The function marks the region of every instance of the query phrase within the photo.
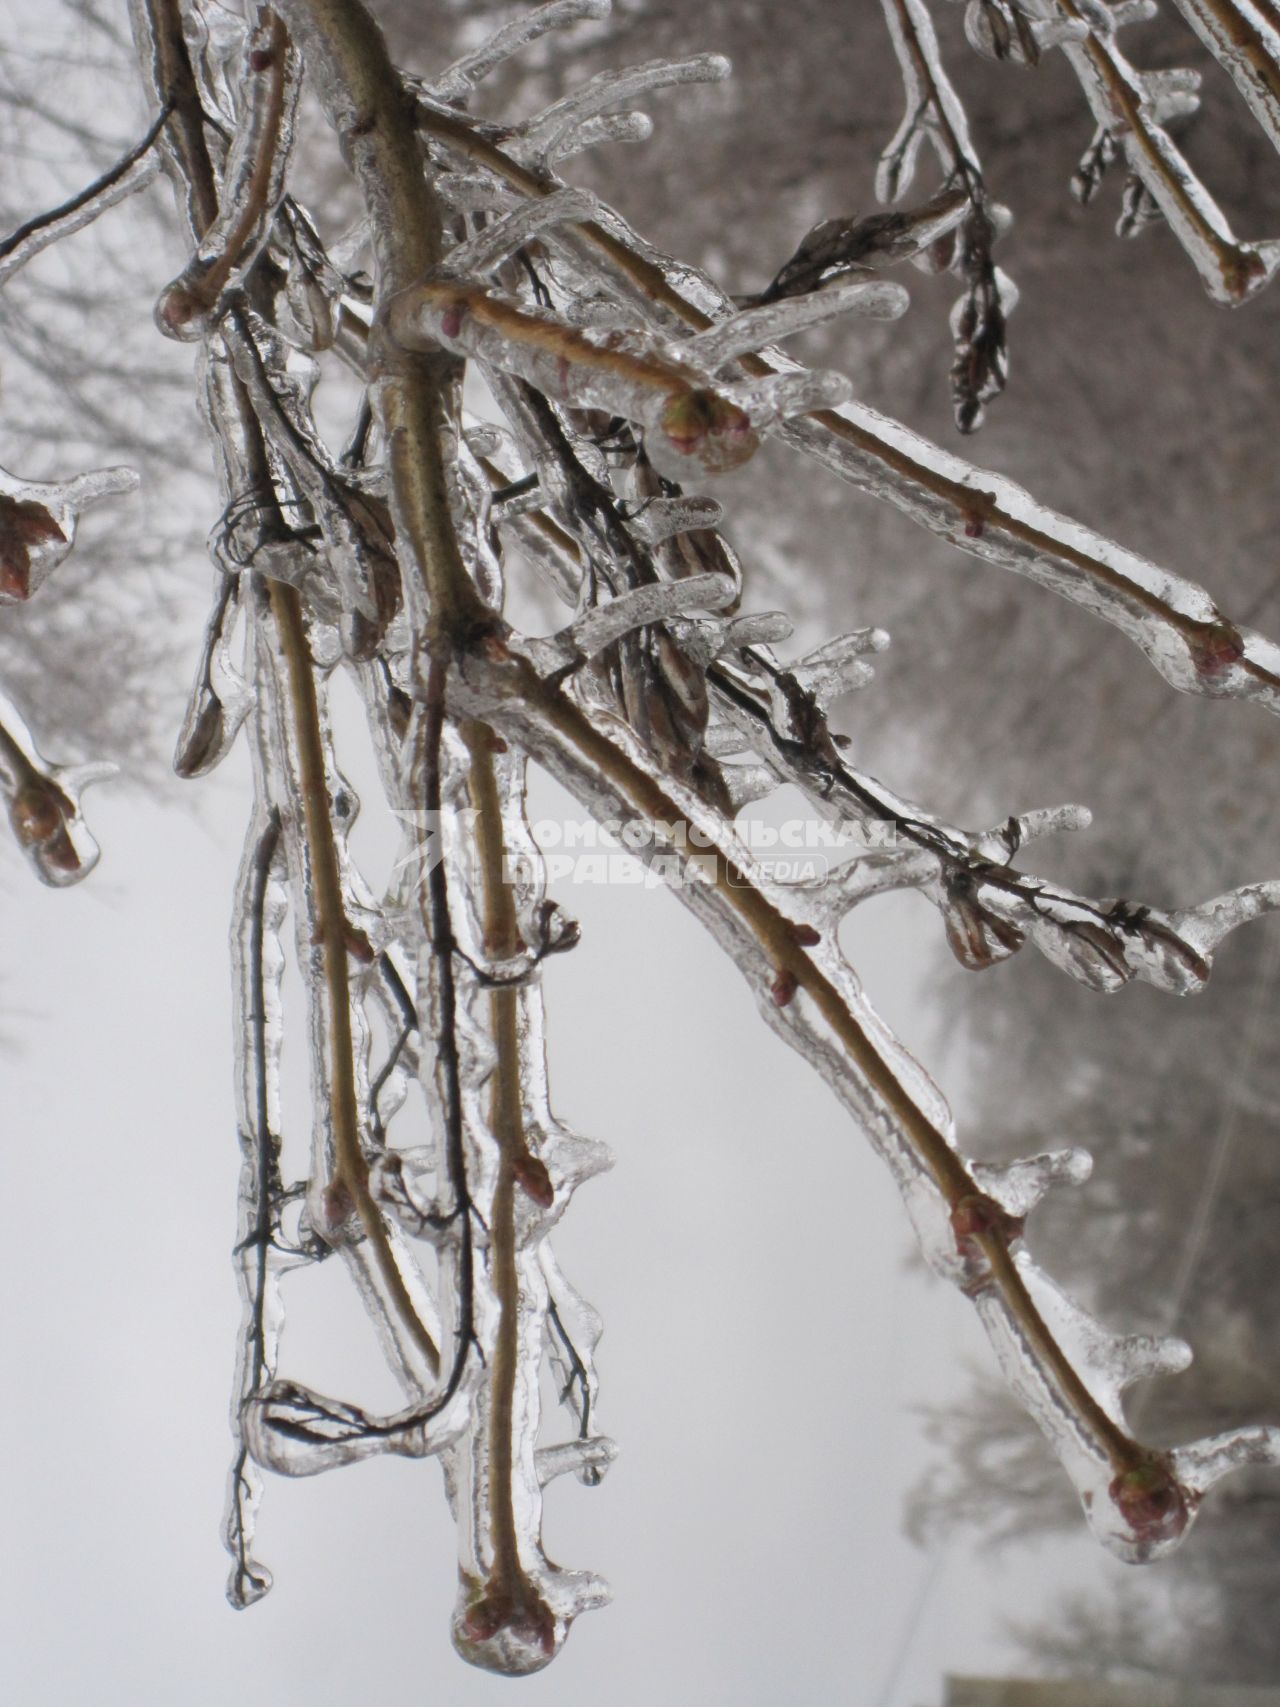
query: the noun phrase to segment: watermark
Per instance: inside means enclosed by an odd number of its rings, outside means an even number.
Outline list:
[[[640,819],[541,816],[528,825],[534,846],[509,847],[504,857],[506,880],[519,888],[539,879],[538,865],[549,883],[655,888],[714,882],[720,859],[715,838],[699,825],[683,820],[649,822]],[[773,820],[746,817],[734,822],[735,841],[726,875],[729,884],[815,884],[857,854],[904,845],[895,824],[812,818]],[[395,866],[400,878],[423,877],[440,862],[448,846],[473,847],[478,812],[469,808],[443,813],[398,811],[412,844]]]

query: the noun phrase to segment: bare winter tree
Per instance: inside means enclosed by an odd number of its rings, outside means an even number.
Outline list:
[[[894,1174],[930,1265],[974,1301],[1010,1387],[1053,1445],[1099,1538],[1133,1562],[1169,1552],[1224,1474],[1280,1458],[1276,1428],[1235,1417],[1172,1449],[1143,1443],[1122,1403],[1126,1387],[1187,1363],[1181,1340],[1109,1332],[1030,1257],[1023,1224],[1050,1187],[1087,1177],[1082,1148],[976,1163],[960,1153],[946,1101],[877,1017],[839,947],[839,922],[861,900],[906,887],[928,897],[962,966],[980,971],[1032,945],[1056,971],[1104,994],[1137,979],[1174,995],[1198,991],[1227,932],[1280,904],[1280,883],[1254,883],[1193,907],[1091,899],[1013,863],[1029,840],[1088,822],[1077,806],[1027,812],[971,832],[911,804],[863,770],[828,720],[831,701],[864,681],[883,634],[863,629],[787,659],[788,619],[752,609],[718,500],[687,489],[740,471],[768,435],[975,558],[1015,571],[1121,631],[1175,690],[1280,709],[1280,649],[1223,615],[1208,594],[862,405],[841,373],[801,367],[777,343],[846,314],[891,321],[906,307],[900,263],[954,276],[950,382],[957,426],[972,432],[1005,383],[1013,286],[996,259],[1009,216],[994,198],[924,0],[883,0],[904,103],[877,174],[883,213],[823,219],[740,297],[646,243],[615,210],[559,173],[577,151],[645,133],[633,101],[655,88],[723,79],[727,63],[706,52],[598,74],[517,123],[480,120],[468,110],[479,83],[554,29],[604,20],[607,0],[561,0],[515,13],[444,69],[402,72],[358,0],[286,0],[243,16],[209,0],[135,0],[134,36],[152,110],[144,136],[82,196],[21,224],[3,250],[8,271],[116,202],[160,159],[176,186],[190,260],[158,293],[159,330],[196,350],[198,395],[222,488],[213,608],[176,761],[183,775],[209,771],[246,729],[256,790],[235,910],[242,1182],[238,1252],[244,1303],[227,1530],[233,1601],[247,1606],[271,1584],[251,1545],[262,1468],[303,1476],[381,1453],[441,1457],[460,1533],[461,1589],[452,1631],[463,1657],[501,1672],[537,1670],[607,1591],[597,1577],[551,1564],[541,1548],[541,1487],[559,1473],[596,1483],[614,1453],[595,1425],[595,1314],[561,1273],[547,1239],[578,1185],[610,1160],[552,1113],[544,1064],[540,966],[576,938],[552,902],[523,808],[526,763],[548,769],[600,825],[663,876],[743,971],[766,1019],[828,1082]],[[1075,180],[1082,200],[1122,161],[1125,232],[1163,220],[1215,300],[1233,306],[1258,295],[1280,264],[1280,243],[1239,239],[1174,140],[1196,100],[1192,73],[1134,68],[1118,37],[1150,7],[1079,0],[970,0],[963,18],[972,46],[1003,63],[1060,51],[1095,126]],[[280,1372],[281,1277],[336,1255],[349,1270],[405,1395],[402,1409],[377,1416]],[[61,482],[7,477],[0,496],[0,574],[6,599],[25,604],[70,550],[80,510],[131,483],[111,469]],[[47,882],[78,878],[93,862],[75,773],[53,767],[11,712],[0,759],[15,834]],[[328,703],[339,673],[356,685],[404,851],[388,894],[374,894],[347,851],[358,803],[341,770]],[[1273,142],[1280,136],[1280,23],[1260,0],[1178,0]],[[782,884],[736,836],[737,809],[786,784],[801,790],[847,856],[821,880]],[[287,922],[306,995],[315,1112],[310,1160],[289,1178],[277,1089]],[[323,146],[339,149],[359,194],[348,229],[334,230],[298,198]],[[569,1441],[541,1445],[539,1379],[547,1360],[573,1424]],[[533,579],[568,611],[541,637],[516,627]],[[333,135],[300,147],[305,79]],[[340,440],[316,424],[320,378],[348,416]],[[402,1139],[412,1096],[425,1099],[431,1137]]]

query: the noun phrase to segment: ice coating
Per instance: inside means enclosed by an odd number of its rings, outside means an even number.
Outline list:
[[[1079,40],[1088,34],[1088,26],[1082,19],[1060,18],[1041,21],[1030,20],[1015,0],[968,0],[965,12],[965,35],[976,51],[989,58],[1031,65],[1036,64],[1042,50],[1068,40]]]
[[[137,472],[124,466],[83,473],[64,482],[41,483],[22,480],[0,468],[0,604],[27,601],[73,548],[80,513],[105,498],[137,489]]]
[[[1033,21],[1086,25],[1085,34],[1064,36],[1059,45],[1077,77],[1097,125],[1112,136],[1128,166],[1188,254],[1209,294],[1224,306],[1235,306],[1255,295],[1270,282],[1280,264],[1280,241],[1247,242],[1237,239],[1227,219],[1165,129],[1166,122],[1187,112],[1195,93],[1186,73],[1140,72],[1123,56],[1116,39],[1118,27],[1129,19],[1082,0],[1025,0],[1025,8]],[[1274,97],[1267,94],[1268,77],[1241,79],[1238,58],[1224,55],[1222,33],[1209,28],[1201,0],[1177,1],[1212,50],[1226,63],[1270,134],[1275,121]],[[1265,63],[1275,40],[1266,40],[1256,27],[1259,22],[1251,6],[1239,28],[1252,31]]]
[[[949,218],[938,238],[920,253],[920,263],[931,270],[949,269],[965,281],[965,293],[954,306],[950,321],[955,349],[951,380],[957,427],[966,434],[982,425],[985,404],[1001,392],[1007,377],[1006,320],[1018,297],[1011,280],[993,262],[992,249],[1010,217],[990,200],[964,111],[943,65],[930,13],[923,0],[881,0],[901,71],[907,103],[902,123],[881,156],[876,178],[876,196],[883,202],[896,202],[911,187],[923,141],[928,140],[944,174],[944,192],[959,187],[969,205],[958,221]],[[1004,42],[1017,45],[1026,59],[1039,53],[1032,25],[1018,6],[1011,11],[999,0]],[[990,29],[993,20],[983,14],[983,29]]]
[[[233,1405],[237,1457],[227,1531],[239,1604],[265,1591],[251,1536],[257,1463],[299,1477],[383,1454],[441,1458],[460,1539],[454,1642],[474,1663],[517,1674],[544,1666],[604,1586],[546,1558],[540,1489],[557,1474],[594,1486],[615,1454],[596,1417],[599,1319],[558,1270],[548,1238],[579,1185],[609,1164],[608,1151],[558,1121],[547,1092],[540,967],[577,940],[574,924],[550,904],[523,806],[525,762],[537,758],[596,816],[645,829],[652,861],[741,969],[767,1021],[827,1080],[894,1176],[931,1266],[974,1300],[1012,1383],[1068,1464],[1097,1530],[1127,1557],[1152,1556],[1179,1539],[1211,1479],[1276,1454],[1271,1431],[1250,1429],[1160,1454],[1127,1434],[1121,1395],[1132,1381],[1183,1366],[1180,1344],[1110,1334],[1038,1273],[1023,1225],[1049,1187],[1084,1179],[1079,1151],[973,1165],[959,1151],[945,1097],[877,1016],[837,941],[846,909],[890,888],[920,888],[966,966],[991,967],[1028,943],[1096,990],[1142,977],[1171,992],[1200,988],[1223,934],[1276,905],[1277,885],[1261,883],[1180,912],[1085,898],[1016,869],[1022,842],[1088,821],[1075,805],[1022,812],[975,833],[941,821],[862,773],[826,721],[832,699],[864,683],[880,631],[849,634],[788,660],[770,652],[790,631],[779,613],[737,615],[744,577],[714,505],[678,483],[744,462],[769,428],[977,555],[1027,573],[1129,631],[1179,687],[1272,702],[1271,654],[1220,615],[1207,596],[850,402],[848,381],[789,363],[773,342],[844,307],[896,312],[900,287],[850,270],[916,256],[964,278],[953,383],[965,426],[1004,379],[1003,322],[1014,293],[990,252],[1008,220],[988,196],[922,0],[885,3],[912,99],[881,180],[898,194],[926,137],[948,183],[924,208],[816,227],[762,297],[743,309],[698,272],[659,255],[598,201],[558,184],[547,163],[588,141],[644,129],[617,108],[651,88],[723,75],[714,56],[601,75],[514,131],[467,119],[455,103],[525,41],[603,9],[570,1],[528,12],[422,92],[385,65],[371,24],[354,68],[329,32],[334,8],[280,2],[367,202],[367,224],[326,257],[316,228],[282,192],[285,150],[271,143],[269,64],[228,14],[189,36],[205,110],[242,114],[229,152],[209,125],[210,180],[227,184],[222,221],[244,214],[219,251],[229,281],[261,240],[284,273],[292,331],[227,295],[201,362],[227,508],[213,550],[223,572],[179,755],[195,774],[225,751],[241,667],[227,644],[240,611],[257,794],[236,906],[243,1168],[237,1260],[245,1309]],[[383,1415],[280,1372],[278,1274],[332,1256],[350,1277],[404,1400]],[[867,842],[821,885],[787,889],[756,873],[732,829],[735,806],[788,782]],[[360,694],[380,780],[365,806],[397,815],[404,842],[385,897],[369,892],[347,842],[360,805],[342,769],[328,707],[339,672]],[[315,1106],[305,1178],[280,1180],[273,1084],[286,908],[303,996]],[[1027,59],[1054,42],[1090,54],[1115,33],[1095,5],[1017,8],[992,0],[983,46]],[[550,639],[526,642],[501,616],[513,538],[569,609]],[[326,350],[365,387],[340,455],[318,433],[311,403]],[[1195,94],[1186,76],[1155,74],[1137,87],[1142,123],[1160,127]],[[460,417],[454,381],[474,361],[505,424],[481,429]],[[542,1440],[539,1378],[549,1361],[572,1438]],[[422,139],[431,171],[444,166],[447,218],[425,188]],[[420,1099],[431,1130],[399,1138]],[[681,854],[679,826],[697,830],[698,863]]]
[[[253,700],[242,673],[233,658],[231,630],[235,620],[238,588],[235,579],[219,575],[202,651],[174,757],[174,770],[185,779],[209,773],[228,754]]]
[[[266,242],[285,187],[300,80],[301,62],[278,15],[265,6],[245,44],[244,107],[232,139],[225,168],[220,210],[213,224],[203,233],[191,262],[162,292],[155,311],[158,327],[169,335],[186,341],[202,338],[220,314],[227,293],[243,280]]]
[[[549,31],[565,28],[583,20],[597,20],[607,16],[611,8],[611,0],[547,0],[502,27],[477,48],[456,61],[432,81],[429,92],[442,102],[464,104],[478,83],[514,54]]]
[[[390,307],[390,329],[397,342],[409,349],[427,350],[439,346],[525,380],[559,403],[622,415],[647,430],[649,452],[659,470],[685,478],[691,468],[707,474],[728,472],[748,460],[758,447],[760,431],[790,415],[836,404],[849,395],[850,387],[842,375],[795,372],[719,387],[708,376],[684,364],[682,346],[666,346],[638,332],[583,329],[474,286],[444,279],[425,282],[398,296]]]
[[[1189,909],[1172,912],[1122,900],[1094,901],[1041,878],[1023,877],[1010,864],[1021,845],[1040,836],[1087,827],[1091,815],[1075,803],[1012,816],[989,831],[974,833],[943,823],[856,769],[830,743],[823,726],[811,726],[827,657],[793,666],[771,665],[759,645],[744,654],[758,675],[764,663],[769,703],[723,667],[713,678],[714,704],[724,723],[769,760],[777,780],[794,782],[825,813],[862,828],[872,848],[834,870],[819,891],[831,911],[894,887],[919,887],[938,909],[955,956],[970,970],[983,970],[1016,953],[1027,941],[1076,980],[1106,994],[1137,978],[1175,995],[1202,989],[1211,974],[1214,951],[1229,932],[1276,908],[1278,892],[1273,883],[1252,884]],[[876,630],[850,637],[852,652],[834,651],[849,670],[859,665],[858,649],[873,649]],[[876,838],[887,830],[898,844],[891,857],[875,848]],[[807,755],[796,741],[797,718],[808,725]]]
[[[953,166],[957,157],[977,162],[969,131],[967,118],[942,65],[932,20],[922,0],[883,0],[886,22],[903,71],[905,110],[899,129],[881,154],[874,191],[880,202],[894,202],[907,193],[913,183],[920,151],[927,138],[944,156],[944,166]]]
[[[587,121],[652,90],[664,87],[723,81],[731,72],[728,60],[717,54],[698,54],[682,61],[655,60],[618,71],[600,73],[517,128],[509,146],[515,159],[534,161],[554,153],[564,139]]]
[[[280,1171],[279,1060],[281,1041],[280,985],[285,961],[281,933],[288,895],[280,877],[280,819],[272,809],[258,807],[249,826],[239,876],[232,947],[237,1033],[242,1039],[237,1080],[237,1119],[242,1158],[235,1251],[242,1309],[230,1419],[234,1446],[223,1535],[233,1563],[227,1587],[228,1600],[237,1608],[251,1605],[271,1589],[271,1572],[253,1556],[255,1519],[262,1495],[262,1478],[250,1457],[244,1435],[244,1407],[274,1376],[284,1315],[278,1279],[292,1257],[283,1240],[281,1218],[284,1187]]]
[[[922,525],[974,556],[1023,575],[1120,629],[1139,646],[1162,676],[1180,692],[1247,698],[1280,713],[1280,647],[1263,636],[1231,623],[1202,588],[1043,506],[1008,478],[967,464],[864,405],[849,402],[832,411],[832,421],[788,421],[779,429],[787,440],[856,486],[888,501]]]
[[[53,213],[27,222],[0,241],[0,286],[4,285],[40,252],[89,225],[102,214],[153,181],[160,169],[158,157],[152,150],[167,113],[153,123],[139,144],[85,190]]]
[[[1211,0],[1173,0],[1197,34],[1232,77],[1240,93],[1273,145],[1280,149],[1280,35],[1275,14],[1247,0],[1232,0],[1229,10]]]
[[[96,866],[100,851],[85,825],[79,802],[81,793],[88,784],[114,776],[117,767],[108,763],[63,767],[50,764],[41,754],[17,707],[0,691],[0,795],[4,800],[12,836],[42,882],[52,887],[66,887],[81,880]]]

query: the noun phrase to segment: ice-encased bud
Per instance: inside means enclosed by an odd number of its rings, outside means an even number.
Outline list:
[[[78,475],[65,482],[46,483],[22,481],[0,468],[0,604],[26,601],[72,549],[80,512],[106,497],[136,489],[140,479],[134,469],[115,467]]]
[[[459,1593],[451,1624],[452,1643],[461,1657],[478,1668],[508,1676],[528,1675],[546,1667],[563,1646],[575,1617],[608,1604],[612,1594],[602,1579],[590,1573],[559,1570],[552,1566],[536,1579],[523,1573],[509,1586],[491,1580],[485,1584],[460,1572]]]
[[[80,794],[89,784],[116,775],[116,767],[108,762],[66,767],[53,766],[42,756],[16,707],[0,694],[0,795],[5,801],[12,834],[42,882],[52,887],[67,887],[85,877],[98,861],[100,850],[86,827],[80,808]]]

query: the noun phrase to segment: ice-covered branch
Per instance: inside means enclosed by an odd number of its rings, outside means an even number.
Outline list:
[[[1184,1367],[1189,1355],[1181,1343],[1113,1335],[1071,1302],[1036,1265],[1022,1244],[1025,1216],[1053,1182],[1081,1177],[1078,1159],[1054,1156],[973,1171],[955,1149],[949,1112],[939,1093],[874,1014],[832,936],[809,921],[801,897],[758,887],[729,827],[691,791],[657,771],[621,725],[600,728],[587,712],[513,653],[490,650],[467,661],[456,693],[460,704],[484,716],[538,759],[594,816],[632,828],[624,839],[671,881],[678,895],[743,970],[769,1023],[820,1070],[864,1130],[894,1175],[931,1265],[973,1300],[1013,1390],[1032,1413],[1070,1473],[1096,1534],[1130,1561],[1155,1557],[1179,1543],[1209,1483],[1245,1460],[1225,1438],[1197,1443],[1183,1459],[1139,1444],[1125,1428],[1121,1394],[1134,1382]],[[1180,1480],[1183,1463],[1199,1466],[1197,1473]]]
[[[1237,88],[1273,145],[1280,149],[1280,27],[1280,20],[1271,6],[1254,4],[1254,0],[1173,0],[1198,35],[1235,81]]]
[[[1091,0],[1023,0],[1031,16],[1043,23],[1063,22],[1080,28],[1065,35],[1058,44],[1077,76],[1098,130],[1077,176],[1078,192],[1087,200],[1109,156],[1118,150],[1155,210],[1164,217],[1198,271],[1206,290],[1217,302],[1231,307],[1249,300],[1268,284],[1280,265],[1280,240],[1248,242],[1236,237],[1226,217],[1168,133],[1167,122],[1196,108],[1198,75],[1181,71],[1140,72],[1128,62],[1116,42],[1117,27],[1127,20],[1114,9]],[[1251,103],[1260,101],[1263,93],[1255,77],[1245,79]],[[1236,12],[1240,29],[1249,31],[1235,6],[1213,6],[1214,13]],[[1196,2],[1194,9],[1206,34],[1209,9]],[[1137,231],[1142,218],[1127,214],[1128,232]],[[1257,67],[1267,57],[1258,36]],[[1270,108],[1263,128],[1269,128],[1275,116]]]
[[[243,280],[267,241],[275,214],[283,196],[300,78],[300,64],[281,19],[265,6],[246,44],[243,87],[244,109],[232,140],[223,179],[221,205],[217,218],[205,229],[190,264],[159,296],[156,323],[170,335],[189,340],[201,337],[218,316],[226,294]]]
[[[1179,691],[1252,700],[1280,713],[1280,648],[1264,637],[1231,623],[1202,588],[1042,505],[1008,478],[974,466],[864,405],[850,402],[802,420],[788,420],[776,429],[788,442],[961,550],[999,567],[1012,569],[1118,627],[1138,644],[1158,671]],[[666,265],[610,211],[608,227],[589,221],[574,229],[583,244],[615,276],[625,280],[664,327],[674,321],[700,333],[736,310],[710,279],[686,265]],[[550,195],[559,181],[524,169],[464,122],[418,109],[420,128],[529,196]],[[795,366],[773,352],[743,359],[744,370],[760,377]]]
[[[969,206],[957,224],[945,226],[923,252],[922,261],[934,268],[947,268],[964,279],[966,288],[950,317],[956,351],[951,376],[956,423],[963,433],[980,427],[986,403],[1003,391],[1007,376],[1006,318],[1016,304],[1017,292],[1011,280],[993,263],[992,248],[1010,216],[990,201],[963,107],[945,71],[926,0],[882,0],[889,31],[902,72],[907,105],[900,127],[880,158],[875,191],[881,202],[896,202],[911,187],[922,143],[928,139],[945,175],[944,191],[959,189]]]
[[[159,163],[152,150],[172,108],[166,104],[151,124],[141,140],[81,192],[42,214],[26,220],[0,241],[0,287],[4,284],[41,251],[90,224],[103,213],[151,182],[159,170]]]
[[[955,957],[970,970],[986,970],[1030,942],[1053,963],[1090,988],[1109,994],[1135,978],[1182,996],[1202,989],[1211,974],[1213,953],[1230,930],[1280,906],[1280,883],[1253,884],[1193,908],[1169,912],[1123,900],[1091,901],[1043,878],[1022,874],[1010,863],[1023,845],[1044,835],[1087,827],[1091,815],[1077,805],[1043,809],[1010,818],[986,833],[975,834],[950,826],[908,804],[849,764],[828,733],[822,697],[803,681],[801,669],[775,665],[751,647],[742,654],[765,676],[772,693],[764,698],[754,682],[720,662],[708,674],[718,713],[752,752],[765,760],[775,785],[787,780],[809,795],[819,810],[854,828],[868,851],[853,850],[849,862],[812,887],[811,903],[826,912],[832,929],[856,902],[894,887],[919,888],[939,910]]]
[[[1088,1172],[1079,1151],[972,1165],[959,1153],[943,1096],[876,1016],[838,945],[843,913],[866,897],[909,885],[929,896],[965,965],[990,966],[1028,941],[1094,989],[1139,977],[1179,993],[1200,986],[1225,933],[1280,904],[1280,884],[1260,883],[1184,912],[1091,901],[1013,867],[1022,843],[1087,821],[1077,807],[1026,813],[976,835],[938,821],[857,770],[826,722],[829,701],[864,684],[884,634],[863,628],[780,663],[768,649],[789,631],[778,613],[740,614],[743,568],[720,531],[722,507],[681,482],[741,465],[769,430],[967,551],[1028,576],[1124,630],[1177,688],[1280,705],[1280,649],[1229,624],[1207,595],[857,404],[843,376],[810,373],[778,352],[777,341],[846,311],[893,317],[906,295],[876,269],[912,257],[962,275],[954,386],[962,426],[1004,382],[1003,321],[1013,295],[990,256],[1004,217],[991,202],[923,0],[884,0],[910,99],[881,171],[881,194],[897,198],[926,139],[940,159],[943,188],[921,208],[817,226],[757,300],[742,302],[646,245],[611,208],[560,182],[549,164],[583,142],[645,128],[619,108],[648,89],[720,78],[726,65],[711,55],[602,74],[515,127],[472,120],[461,109],[481,78],[543,32],[605,14],[597,0],[550,0],[425,84],[401,76],[360,0],[281,0],[252,27],[197,16],[188,0],[134,0],[163,152],[186,205],[193,262],[160,299],[167,327],[198,338],[202,397],[226,504],[212,543],[219,579],[177,758],[185,775],[216,764],[243,722],[251,729],[256,795],[236,903],[242,1173],[237,1251],[243,1308],[234,1400],[235,1456],[226,1530],[238,1605],[267,1590],[251,1547],[258,1465],[303,1476],[379,1454],[441,1458],[460,1537],[454,1641],[468,1660],[507,1672],[535,1671],[557,1653],[575,1616],[607,1597],[600,1580],[553,1565],[542,1546],[542,1486],[567,1470],[593,1485],[614,1454],[596,1418],[598,1318],[561,1274],[548,1238],[577,1188],[610,1158],[555,1117],[546,1080],[541,965],[576,941],[576,928],[552,904],[524,808],[525,764],[539,761],[598,818],[622,826],[744,973],[768,1021],[828,1081],[893,1173],[931,1265],[974,1301],[1011,1383],[1065,1462],[1095,1527],[1125,1558],[1153,1557],[1178,1541],[1209,1483],[1237,1462],[1274,1460],[1274,1432],[1251,1429],[1165,1454],[1134,1439],[1121,1400],[1129,1383],[1185,1364],[1179,1343],[1111,1335],[1066,1299],[1027,1254],[1023,1224],[1044,1192]],[[381,1415],[278,1373],[279,1274],[332,1253],[350,1273],[404,1399]],[[1161,172],[1173,171],[1163,124],[1187,103],[1186,78],[1128,74],[1099,8],[1082,0],[979,0],[968,33],[985,52],[1027,61],[1058,44],[1135,115],[1098,147],[1153,147]],[[784,781],[865,834],[865,847],[823,883],[784,888],[754,871],[732,828],[735,808]],[[303,63],[364,200],[362,220],[332,251],[288,189],[292,117]],[[360,803],[340,766],[329,683],[344,673],[363,702],[383,806],[403,830],[401,856],[381,897],[360,876],[348,839]],[[286,911],[305,1009],[314,1103],[306,1178],[286,1185],[277,1091]],[[68,531],[52,501],[4,487],[2,572],[26,594]],[[567,607],[556,633],[525,643],[505,618],[505,545],[515,537]],[[0,779],[11,802],[63,785],[15,725],[0,734]],[[359,380],[342,451],[330,449],[311,409],[316,379],[337,360]],[[575,1438],[542,1444],[540,1379],[549,1360]],[[24,805],[18,833],[57,853],[75,798],[49,824]],[[501,414],[482,426],[460,409],[468,362]],[[430,1131],[401,1144],[400,1105],[421,1096]],[[1198,189],[1179,178],[1179,193],[1206,220]]]

